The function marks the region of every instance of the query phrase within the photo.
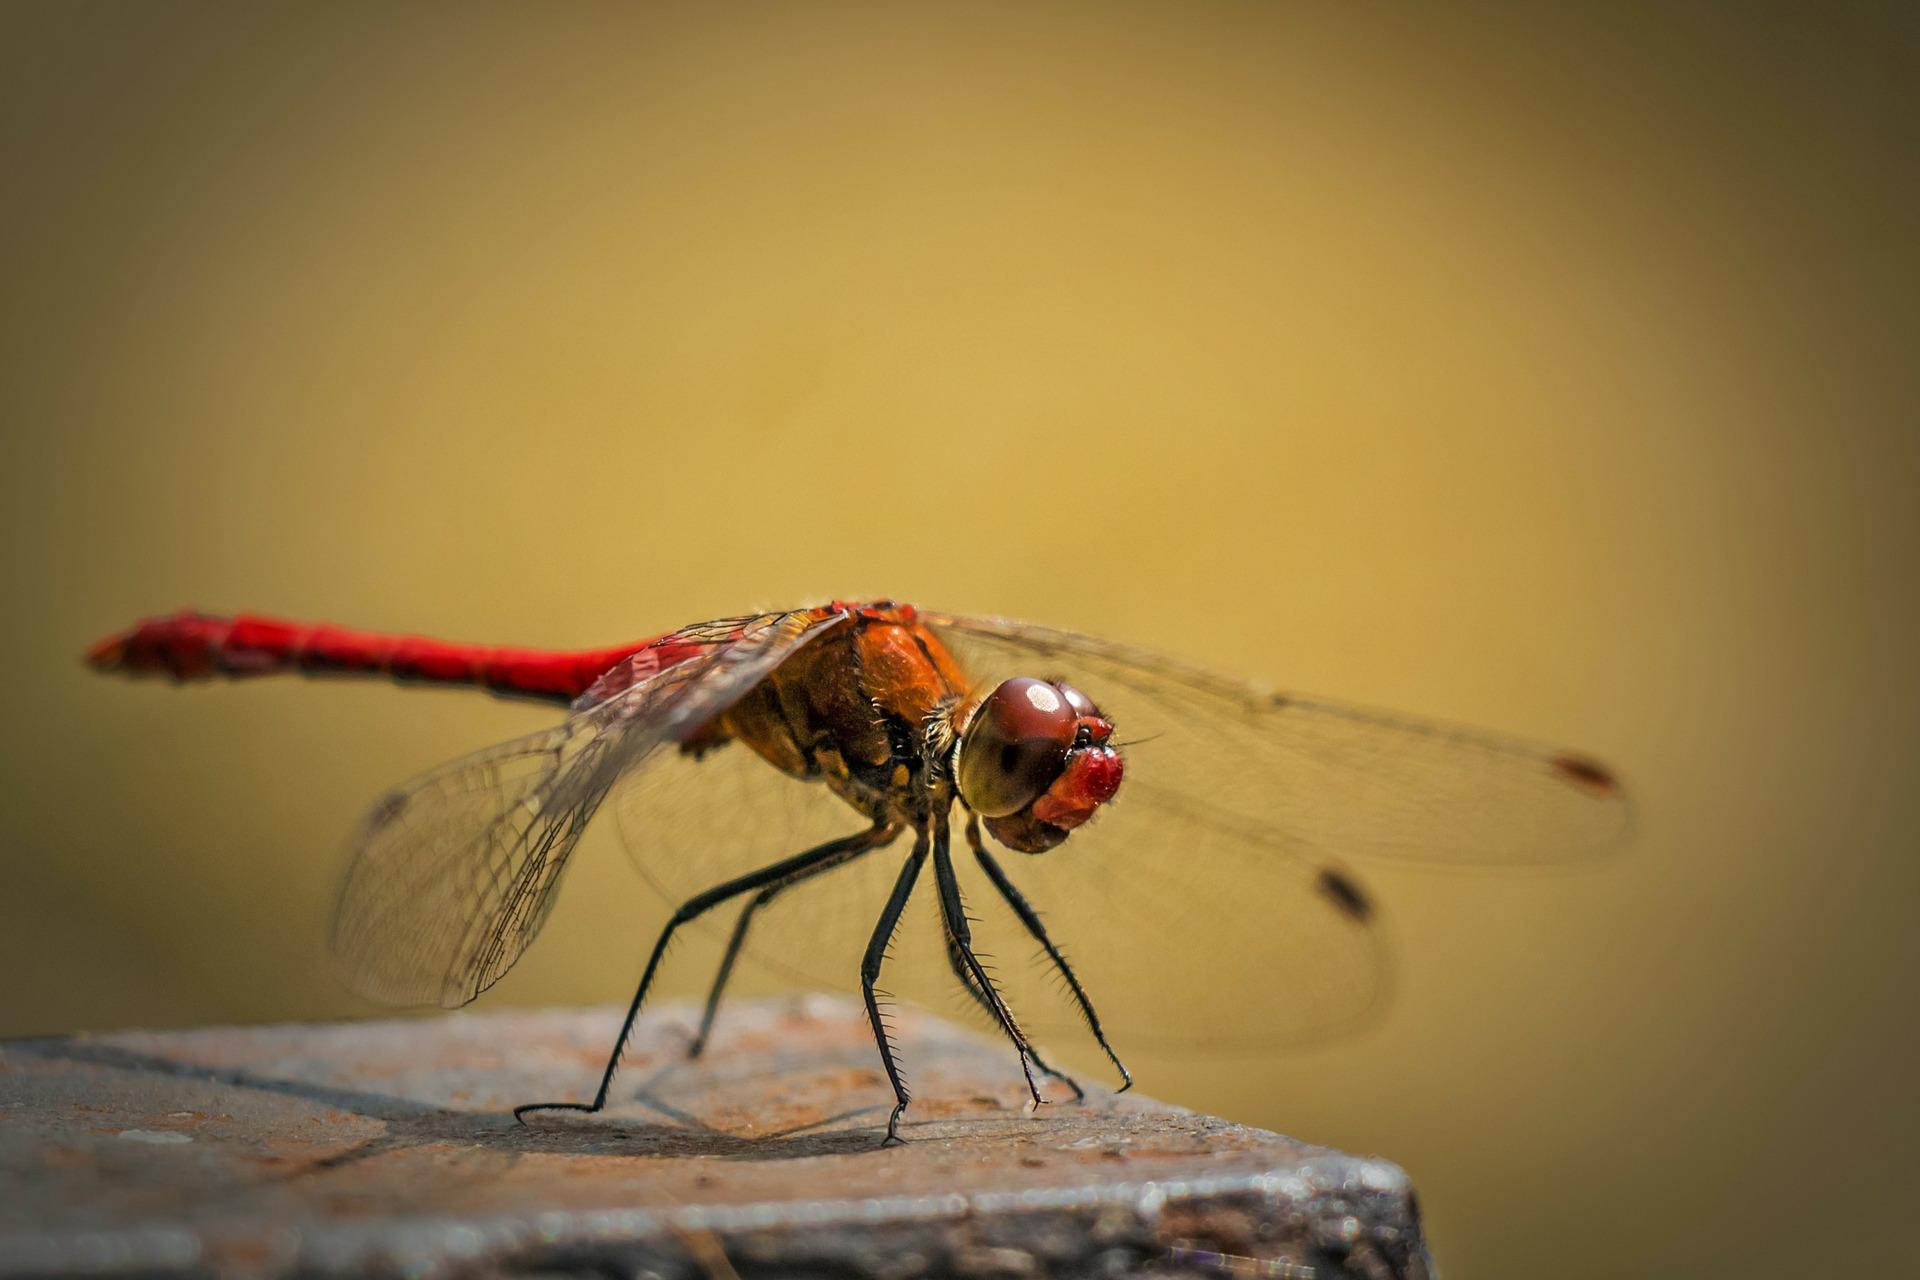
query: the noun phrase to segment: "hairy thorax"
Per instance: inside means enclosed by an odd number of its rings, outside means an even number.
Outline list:
[[[735,738],[789,776],[822,782],[860,812],[878,820],[889,813],[911,818],[927,789],[926,728],[930,715],[967,692],[968,680],[937,637],[901,611],[864,612],[791,657],[686,747],[699,753]]]

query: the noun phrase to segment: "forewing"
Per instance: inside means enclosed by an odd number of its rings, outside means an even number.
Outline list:
[[[817,610],[703,624],[660,641],[681,646],[674,661],[663,666],[656,645],[641,651],[596,686],[597,697],[558,727],[469,756],[404,785],[381,800],[363,825],[335,913],[332,949],[346,984],[366,996],[393,1003],[466,1004],[504,975],[544,924],[567,859],[605,795],[621,777],[643,767],[661,746],[683,740],[718,714],[803,644],[841,621],[836,612]]]
[[[1523,864],[1566,859],[1603,846],[1623,827],[1625,806],[1603,772],[1574,768],[1570,754],[1506,738],[1299,698],[1277,698],[1255,687],[1070,632],[924,612],[977,684],[1020,673],[1070,679],[1117,721],[1128,775],[1115,802],[1056,850],[1035,858],[989,846],[1074,966],[1115,1044],[1207,1053],[1256,1049],[1339,1034],[1381,1008],[1393,973],[1376,906],[1342,859],[1366,854],[1468,863]],[[633,777],[617,798],[624,836],[643,873],[669,903],[856,827],[860,819],[814,786],[786,778],[736,743],[696,761],[687,755]],[[876,852],[789,891],[755,919],[738,986],[852,987],[862,950],[899,865],[897,854]],[[955,853],[979,948],[1017,1016],[1044,1044],[1085,1030],[1039,946],[975,865],[956,822]],[[886,989],[954,1013],[968,1008],[947,963],[929,881],[903,922],[881,980]],[[701,990],[712,970],[687,956],[674,985]],[[700,922],[716,943],[737,918],[728,910]]]
[[[1571,860],[1604,848],[1623,835],[1629,816],[1623,792],[1607,771],[1574,753],[1497,734],[1266,690],[1162,657],[1080,634],[1007,620],[924,613],[976,681],[990,682],[1014,674],[1068,678],[1115,721],[1127,763],[1115,821],[1131,801],[1148,801],[1198,824],[1258,832],[1261,842],[1311,858],[1369,856],[1482,865],[1521,865]]]
[[[1114,719],[1127,767],[1116,800],[1057,849],[1039,857],[996,854],[1076,967],[1116,1042],[1205,1051],[1249,1049],[1331,1036],[1361,1023],[1385,1002],[1393,968],[1377,908],[1345,860],[1373,857],[1480,866],[1532,865],[1577,859],[1616,842],[1628,823],[1625,799],[1607,771],[1569,752],[1490,733],[1288,695],[1088,636],[998,619],[922,613],[978,685],[1021,674],[1069,680]],[[1044,989],[1053,978],[987,884],[974,882],[968,901],[1010,960],[1002,968],[1010,1000],[1036,1024],[1058,1023],[1063,1002]]]

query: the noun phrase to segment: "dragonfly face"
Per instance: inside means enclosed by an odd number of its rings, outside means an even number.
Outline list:
[[[988,830],[1002,845],[1036,855],[1056,846],[1116,793],[1124,771],[1121,759],[1111,742],[1113,726],[1084,693],[1062,682],[1018,677],[1004,681],[976,702],[961,707],[956,726],[959,736],[952,764],[956,785],[965,803],[985,819]]]

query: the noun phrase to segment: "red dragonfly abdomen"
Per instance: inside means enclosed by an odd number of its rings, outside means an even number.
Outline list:
[[[563,652],[457,643],[243,614],[227,617],[185,611],[168,617],[148,619],[91,647],[86,657],[97,670],[166,675],[179,682],[286,672],[367,675],[403,681],[475,686],[505,694],[569,703],[619,662],[654,643],[650,640],[598,650]],[[684,655],[662,653],[661,668],[699,651],[690,643]]]

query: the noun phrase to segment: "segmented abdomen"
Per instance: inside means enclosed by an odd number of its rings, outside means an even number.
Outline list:
[[[228,617],[185,611],[171,616],[148,619],[91,647],[87,659],[95,669],[166,675],[180,682],[283,672],[361,674],[398,680],[478,686],[504,693],[566,703],[576,698],[612,667],[652,642],[646,641],[606,649],[566,652],[454,643],[413,636],[401,636],[245,614]]]

